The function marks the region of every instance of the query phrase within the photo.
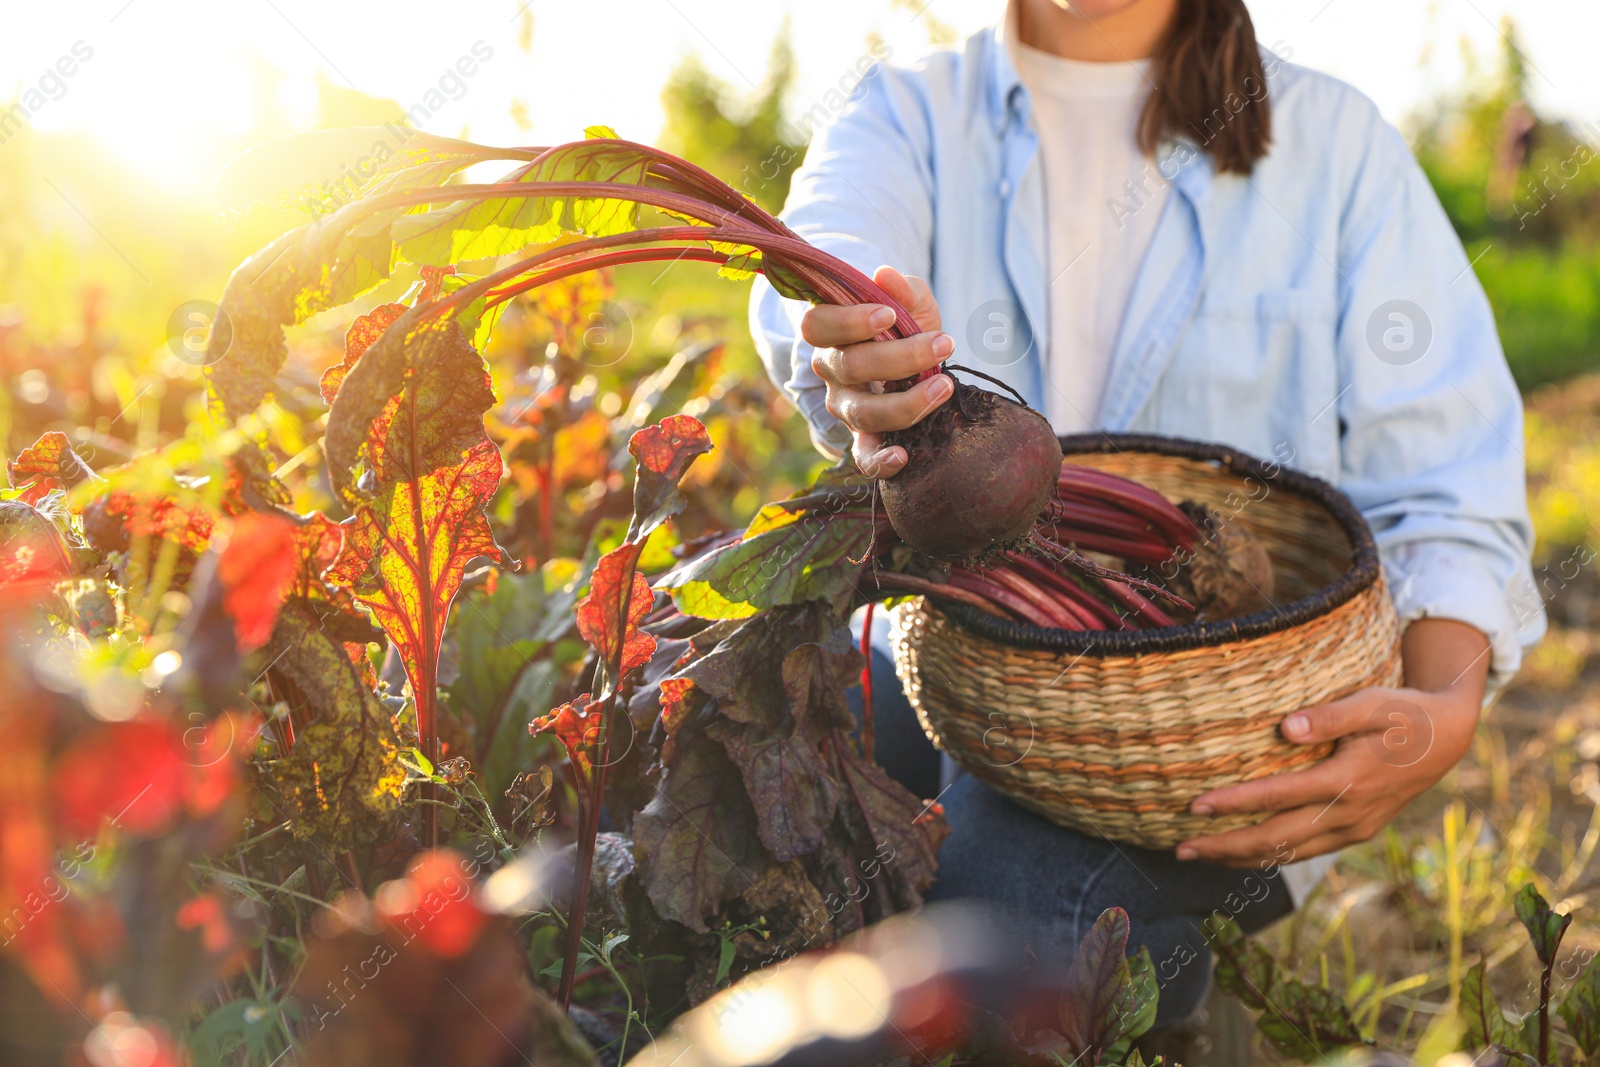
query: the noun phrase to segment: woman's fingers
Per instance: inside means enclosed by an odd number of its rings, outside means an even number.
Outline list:
[[[1299,808],[1273,816],[1254,826],[1188,840],[1177,845],[1176,858],[1181,861],[1197,860],[1234,867],[1255,866],[1282,854],[1286,847],[1293,848],[1295,858],[1308,858],[1310,853],[1303,851],[1306,842],[1320,835],[1321,828],[1316,825],[1316,810],[1312,808]]]
[[[865,342],[815,350],[812,361],[813,370],[825,381],[835,386],[858,386],[877,381],[893,381],[910,377],[938,364],[953,352],[954,340],[946,333],[930,332],[903,339]]]
[[[817,305],[808,310],[800,322],[803,340],[819,349],[839,347],[868,341],[896,323],[896,313],[884,304],[868,303],[855,305]],[[938,306],[929,287],[919,278],[903,276],[892,268],[880,267],[873,277],[875,281],[910,313],[920,331],[927,333],[938,332],[941,321]]]
[[[873,478],[888,478],[898,473],[905,465],[907,458],[905,448],[898,446],[885,446],[881,434],[855,432],[852,451],[859,469],[867,476]]]
[[[833,386],[828,391],[826,402],[827,410],[853,431],[876,434],[906,428],[916,424],[949,398],[953,390],[953,383],[949,376],[939,374],[902,392],[875,393],[865,386]]]
[[[918,277],[903,275],[892,267],[883,266],[874,271],[873,280],[911,313],[920,331],[935,331],[941,328],[939,308],[927,283]]]
[[[874,303],[846,306],[819,305],[808,310],[801,322],[801,336],[815,349],[811,368],[827,385],[826,409],[856,434],[855,453],[859,467],[876,477],[889,477],[903,467],[907,457],[903,448],[884,448],[877,435],[916,424],[953,395],[954,383],[947,375],[937,374],[905,391],[885,392],[882,383],[912,378],[937,366],[954,352],[954,339],[938,330],[940,316],[930,288],[919,279],[904,276],[884,266],[875,273],[877,283],[915,318],[923,332],[911,337],[876,340],[896,322],[896,312],[886,305]]]
[[[836,305],[818,304],[809,309],[801,319],[801,333],[804,340],[818,349],[832,348],[868,341],[894,324],[896,317],[893,310],[882,304]]]
[[[1351,786],[1351,780],[1341,761],[1330,760],[1309,769],[1273,775],[1206,793],[1191,802],[1190,812],[1200,815],[1282,811],[1309,804],[1330,802]]]

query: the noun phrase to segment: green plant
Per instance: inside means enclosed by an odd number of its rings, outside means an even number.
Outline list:
[[[1562,942],[1573,916],[1555,912],[1532,883],[1523,885],[1514,898],[1515,914],[1526,931],[1539,965],[1537,1004],[1520,1018],[1508,1017],[1490,987],[1488,959],[1482,957],[1460,977],[1458,998],[1443,1033],[1451,1033],[1460,1051],[1479,1057],[1490,1051],[1535,1067],[1587,1063],[1600,1047],[1600,971],[1591,952],[1559,1004],[1554,997],[1554,981]],[[1312,985],[1287,974],[1265,947],[1244,936],[1235,921],[1219,913],[1206,922],[1206,936],[1217,956],[1217,979],[1221,988],[1258,1013],[1257,1028],[1277,1051],[1302,1063],[1320,1060],[1339,1050],[1375,1044],[1356,1024],[1355,1016],[1341,995],[1323,985]],[[1557,1043],[1551,1010],[1565,1023],[1568,1042]]]

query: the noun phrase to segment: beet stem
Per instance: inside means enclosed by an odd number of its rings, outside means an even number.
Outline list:
[[[1104,582],[1109,594],[1129,609],[1158,627],[1164,627],[1177,625],[1174,619],[1132,588],[1121,582],[1107,578]]]
[[[1188,611],[1195,611],[1194,606],[1187,601],[1157,584],[1100,566],[1082,555],[1052,541],[1035,529],[1030,535],[1030,541],[1035,547],[1044,551],[1058,563],[1069,565],[1081,572],[1105,579],[1119,581],[1131,586],[1145,590]]]
[[[896,572],[882,571],[875,576],[876,583],[883,588],[951,600],[967,604],[990,615],[1002,618],[1010,618],[1010,614],[1003,606],[981,594],[966,589]]]
[[[860,642],[860,652],[864,661],[860,676],[862,695],[861,747],[863,755],[870,760],[874,758],[874,721],[871,638],[875,602],[870,601],[865,605]]]
[[[1043,612],[1056,628],[1081,629],[1094,620],[1081,617],[1078,612],[1048,595],[1016,571],[1003,568],[993,568],[980,573],[968,571],[963,572],[1008,588],[1029,600]]]
[[[1093,617],[1091,621],[1099,625],[1092,627],[1126,630],[1137,629],[1124,614],[1120,614],[1064,573],[1049,566],[1036,558],[1020,553],[1011,553],[1006,557],[1012,564],[1034,575],[1041,584],[1055,591],[1081,613],[1086,612]]]
[[[979,593],[992,599],[1006,607],[1023,621],[1043,628],[1082,629],[1082,625],[1063,625],[1054,617],[1047,616],[1032,602],[1009,588],[967,572],[953,572],[950,577],[949,584]]]

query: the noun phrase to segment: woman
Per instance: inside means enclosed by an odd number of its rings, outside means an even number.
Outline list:
[[[1195,797],[1194,813],[1268,812],[1259,826],[1185,841],[1170,853],[1119,847],[1051,825],[962,776],[942,796],[951,826],[936,896],[990,898],[1025,916],[1041,958],[1075,942],[1104,906],[1125,906],[1162,979],[1161,1019],[1178,1019],[1196,1007],[1209,979],[1199,919],[1221,907],[1252,929],[1288,911],[1342,846],[1370,838],[1467,752],[1484,701],[1542,632],[1543,615],[1531,591],[1520,399],[1502,357],[1487,301],[1428,183],[1398,134],[1356,90],[1260,50],[1243,0],[1013,0],[1000,25],[909,69],[878,68],[831,127],[819,132],[793,185],[785,219],[809,241],[875,274],[928,332],[906,340],[871,340],[894,316],[877,305],[808,308],[758,284],[751,316],[771,373],[809,419],[818,447],[888,477],[907,460],[880,435],[912,424],[951,395],[945,374],[898,394],[880,386],[953,356],[1013,385],[1062,432],[1139,430],[1225,443],[1333,481],[1358,504],[1375,531],[1404,630],[1404,688],[1368,690],[1285,717],[1280,730],[1293,743],[1339,742],[1325,763]],[[907,781],[932,796],[931,752],[898,702],[901,731],[882,730],[880,757]]]

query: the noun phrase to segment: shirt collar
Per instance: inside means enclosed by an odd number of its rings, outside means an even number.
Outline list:
[[[1009,0],[1001,20],[994,30],[994,46],[991,50],[991,107],[992,117],[998,130],[1006,128],[1012,110],[1024,118],[1029,109],[1027,94],[1017,71],[1014,54],[1017,37],[1017,0]]]

